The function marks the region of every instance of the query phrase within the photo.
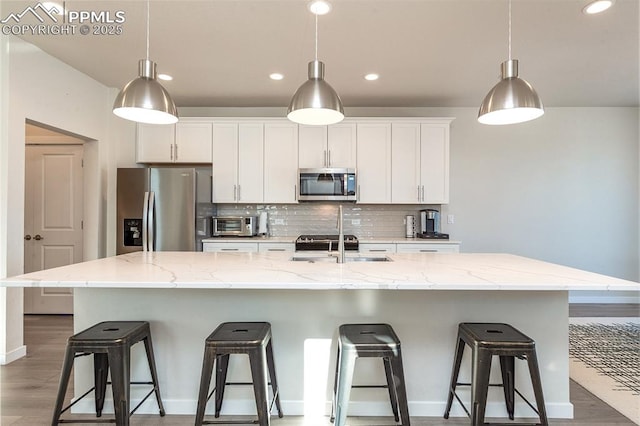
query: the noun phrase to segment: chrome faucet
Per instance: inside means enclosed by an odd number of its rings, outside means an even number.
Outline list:
[[[343,224],[343,206],[339,205],[338,217],[338,221],[337,226],[339,231],[338,244],[338,252],[337,263],[345,263],[344,235]]]

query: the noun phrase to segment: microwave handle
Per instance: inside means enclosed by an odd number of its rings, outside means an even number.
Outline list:
[[[297,185],[294,185],[294,200],[297,201],[298,201],[298,198]]]
[[[344,174],[343,183],[343,194],[345,197],[348,193],[348,174],[346,173]]]

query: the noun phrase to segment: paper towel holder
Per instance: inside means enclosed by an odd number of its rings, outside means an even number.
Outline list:
[[[266,211],[262,211],[259,215],[258,226],[258,235],[263,236],[261,237],[266,238],[268,235],[268,216]]]

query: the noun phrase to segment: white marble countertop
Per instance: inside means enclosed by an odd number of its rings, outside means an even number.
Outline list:
[[[342,264],[320,261],[312,263],[291,261],[292,253],[273,252],[265,253],[138,252],[55,268],[0,280],[0,287],[76,287],[109,288],[282,289],[304,289],[309,290],[342,289],[435,290],[522,290],[533,291],[568,290],[625,290],[640,291],[638,283],[508,254],[425,253],[417,254],[388,254],[393,262],[349,262]],[[348,256],[367,256],[357,254]]]
[[[265,237],[256,236],[252,237],[214,237],[203,239],[203,242],[217,243],[218,242],[251,243],[294,243],[298,236]],[[432,239],[411,238],[401,237],[381,237],[365,238],[363,237],[358,239],[360,243],[387,243],[392,244],[415,243],[444,244],[461,244],[461,242],[454,240]]]

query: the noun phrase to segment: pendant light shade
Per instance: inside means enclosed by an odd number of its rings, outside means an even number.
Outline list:
[[[113,110],[114,114],[122,118],[142,123],[157,124],[171,124],[178,121],[178,116],[177,109],[169,94],[157,80],[157,68],[156,63],[147,59],[143,59],[139,61],[139,77],[126,84],[115,100]]]
[[[488,93],[481,104],[478,115],[478,121],[483,124],[496,125],[515,124],[536,119],[544,114],[543,104],[534,88],[526,81],[518,77],[518,60],[511,59],[511,0],[508,1],[508,60],[501,64],[501,80]]]
[[[152,124],[172,124],[178,121],[177,109],[169,94],[157,80],[157,64],[149,59],[149,0],[147,0],[146,35],[146,59],[139,60],[138,67],[138,77],[125,85],[114,101],[113,113],[122,118],[137,122]]]
[[[344,119],[344,111],[342,103],[337,93],[324,79],[324,63],[317,60],[308,63],[308,80],[299,87],[293,96],[289,105],[287,115],[288,119],[299,124],[314,125],[327,125],[339,122]]]
[[[479,110],[478,121],[483,124],[495,125],[512,124],[533,120],[544,114],[543,104],[534,88],[526,81],[518,77],[518,60],[509,60],[501,63],[501,81],[492,88],[483,100]]]

